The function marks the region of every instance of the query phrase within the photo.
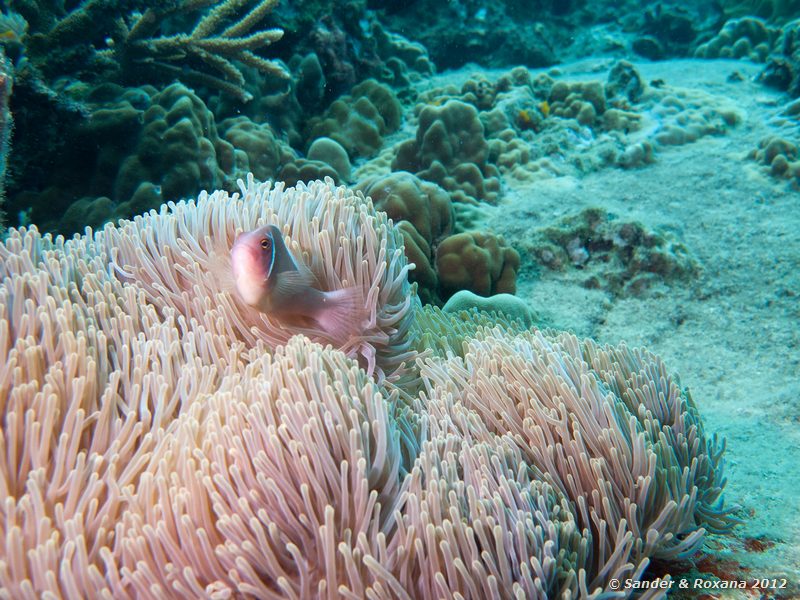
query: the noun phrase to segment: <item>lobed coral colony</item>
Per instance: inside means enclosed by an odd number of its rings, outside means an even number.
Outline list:
[[[680,235],[597,208],[566,210],[531,223],[525,244],[513,244],[488,226],[486,215],[502,206],[508,181],[528,182],[652,164],[673,147],[727,134],[742,115],[720,96],[645,79],[633,62],[644,57],[734,57],[763,63],[762,81],[800,95],[800,24],[782,2],[723,2],[704,8],[673,3],[641,11],[636,3],[514,2],[206,0],[45,2],[27,0],[5,3],[0,18],[0,350],[0,598],[420,598],[660,598],[664,589],[618,590],[614,582],[670,578],[675,562],[693,557],[709,534],[728,534],[738,521],[723,499],[723,442],[705,431],[694,399],[657,355],[625,344],[607,345],[548,328],[516,290],[521,272],[556,273],[616,298],[636,297],[692,281],[702,267]],[[270,225],[295,263],[288,273],[328,299],[345,290],[360,303],[354,324],[326,329],[312,319],[288,319],[245,303],[231,277],[230,253],[238,236]],[[741,158],[788,187],[800,184],[796,101],[781,108],[775,134]],[[590,78],[571,78],[550,66],[588,51],[569,23],[617,24],[618,42],[604,41],[610,60]],[[456,68],[475,60],[498,69],[456,79],[434,79],[435,67]]]

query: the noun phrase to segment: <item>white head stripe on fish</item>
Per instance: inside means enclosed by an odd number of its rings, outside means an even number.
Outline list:
[[[265,252],[269,252],[269,265],[267,271],[267,279],[272,275],[274,268],[276,251],[272,236],[266,233],[260,243],[262,248]]]
[[[269,225],[262,229],[265,229],[264,235],[269,237],[272,243],[273,259],[269,275],[278,274],[288,271],[299,270],[298,264],[294,257],[286,246],[280,229],[274,225]]]

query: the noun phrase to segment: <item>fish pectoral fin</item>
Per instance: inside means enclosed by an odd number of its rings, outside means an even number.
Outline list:
[[[318,289],[320,288],[320,282],[316,276],[302,261],[298,261],[297,266],[300,276],[304,278],[308,281],[308,285],[314,287]]]
[[[289,299],[306,292],[309,287],[313,287],[314,278],[310,271],[306,269],[305,271],[286,271],[277,275],[275,285],[273,289],[273,295],[277,295],[283,299]]]

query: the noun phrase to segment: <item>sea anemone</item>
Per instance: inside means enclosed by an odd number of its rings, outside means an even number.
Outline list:
[[[12,230],[0,247],[0,490],[3,549],[0,559],[0,595],[15,598],[225,598],[235,596],[278,598],[601,597],[611,590],[611,579],[640,579],[652,557],[669,559],[694,553],[707,531],[727,531],[735,521],[722,505],[722,447],[706,437],[693,402],[658,358],[646,351],[612,347],[470,311],[448,314],[420,307],[409,284],[400,236],[369,201],[327,180],[288,190],[249,179],[240,197],[218,192],[66,241],[30,230]],[[239,231],[274,222],[326,287],[362,285],[371,316],[363,335],[335,347],[314,329],[292,330],[245,307],[214,278],[212,265]]]

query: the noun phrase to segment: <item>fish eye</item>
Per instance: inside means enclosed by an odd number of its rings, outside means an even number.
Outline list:
[[[266,250],[270,248],[271,244],[269,238],[265,238],[261,240],[261,247]]]

